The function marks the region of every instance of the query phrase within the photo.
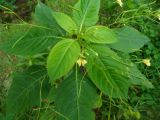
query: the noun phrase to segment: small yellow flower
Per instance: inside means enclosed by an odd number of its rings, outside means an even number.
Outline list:
[[[98,53],[96,53],[95,54],[98,58]]]
[[[143,59],[142,62],[147,66],[151,66],[150,59]]]
[[[122,7],[123,7],[123,3],[122,0],[116,0],[117,3]]]
[[[158,19],[159,21],[160,19],[160,11],[159,9],[155,15]]]
[[[78,65],[81,66],[85,66],[83,65],[87,64],[87,61],[83,58],[79,58],[77,61]]]
[[[159,21],[160,19],[160,14],[157,14],[157,17]]]

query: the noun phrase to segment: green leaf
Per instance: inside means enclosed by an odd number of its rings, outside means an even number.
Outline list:
[[[0,48],[3,51],[7,53],[12,54],[26,56],[34,55],[38,53],[42,52],[50,46],[54,45],[57,41],[59,38],[56,36],[54,36],[54,31],[38,27],[34,27],[29,25],[23,24],[21,25],[19,25],[11,26],[9,32],[8,30],[8,34],[3,34],[5,35],[1,36],[0,37],[2,37],[6,35],[4,43],[1,43]]]
[[[55,116],[56,116],[54,111],[52,111],[52,108],[48,110],[46,110],[40,114],[41,116],[40,115],[40,120],[56,120]],[[47,105],[46,107],[48,107]],[[51,107],[50,105],[49,107]]]
[[[131,27],[127,26],[124,26],[124,27],[116,29],[115,30],[116,35],[117,33],[118,42],[115,42],[117,43],[111,45],[112,48],[123,52],[126,53],[131,53],[137,51],[142,47],[148,42],[150,41],[148,37],[144,35],[135,29]]]
[[[137,66],[132,63],[133,64],[131,68],[130,75],[131,83],[134,85],[141,85],[147,88],[154,88],[154,87],[150,81],[149,83],[149,80],[138,70]]]
[[[67,15],[63,13],[58,12],[54,12],[53,15],[57,22],[63,29],[69,33],[75,33],[77,31],[77,27],[75,22]]]
[[[128,89],[130,85],[130,82],[128,78],[129,72],[129,65],[124,63],[122,59],[114,52],[110,49],[105,46],[96,46],[94,45],[92,49],[94,50],[91,50],[96,52],[92,53],[88,53],[90,54],[87,60],[88,61],[87,66],[88,75],[95,85],[105,94],[111,97],[116,98],[127,98],[128,96]],[[97,52],[97,54],[94,53]]]
[[[4,116],[0,114],[0,120],[5,120],[5,117]]]
[[[47,90],[42,88],[45,88],[43,86],[44,81],[48,80],[46,76],[46,71],[43,67],[39,66],[34,66],[21,73],[15,73],[13,77],[13,81],[8,93],[7,100],[7,109],[6,107],[7,114],[11,114],[11,113],[15,115],[16,116],[18,116],[25,115],[23,114],[34,106],[39,106],[40,104],[40,90],[43,91]],[[44,97],[42,93],[41,98],[43,99],[45,96]]]
[[[123,53],[119,54],[121,57],[125,62],[126,63],[130,64],[129,70],[130,68],[129,72],[129,76],[128,77],[130,78],[128,78],[130,81],[132,85],[139,85],[143,86],[147,88],[154,88],[154,87],[150,81],[146,78],[144,74],[142,74],[140,70],[137,68],[136,63],[135,65],[132,61],[131,63],[130,56],[131,55],[124,53],[125,54],[121,54]]]
[[[95,26],[88,28],[86,31],[86,32],[83,37],[84,39],[94,43],[107,44],[115,43],[117,40],[115,33],[110,29],[104,26]]]
[[[60,114],[58,118],[58,120],[95,120],[95,115],[92,109],[93,109],[95,104],[96,104],[98,95],[97,95],[95,86],[83,75],[77,71],[77,76],[75,71],[66,79],[60,84],[57,90],[55,100],[55,108]]]
[[[13,120],[14,118],[13,114],[9,114],[5,115],[0,115],[0,120]]]
[[[51,51],[48,58],[47,63],[48,73],[50,77],[51,82],[54,83],[55,81],[56,80],[61,77],[67,74],[71,69],[74,65],[78,58],[80,54],[80,47],[77,41],[76,41],[72,39],[65,39],[61,41],[54,46]]]
[[[35,9],[35,12],[33,17],[37,24],[38,23],[40,25],[50,28],[53,30],[54,30],[55,33],[60,34],[64,34],[64,32],[57,23],[55,19],[52,14],[54,14],[54,11],[50,8],[41,2],[39,0],[38,3]]]
[[[74,19],[79,27],[80,27],[81,30],[83,26],[91,26],[96,24],[98,20],[99,16],[98,15],[100,7],[100,0],[79,0],[79,2],[74,6],[75,10],[73,11],[73,15]]]
[[[51,88],[48,94],[47,100],[51,103],[54,102],[55,96],[55,92],[56,86],[51,86]]]

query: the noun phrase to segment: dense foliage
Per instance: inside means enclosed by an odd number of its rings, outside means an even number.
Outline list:
[[[150,62],[148,58],[150,53],[146,53],[142,55],[142,50],[147,51],[154,48],[148,37],[131,26],[140,26],[140,29],[143,33],[143,27],[151,24],[147,23],[140,24],[143,20],[130,18],[135,12],[131,10],[131,13],[119,16],[114,23],[114,15],[108,17],[108,21],[104,19],[109,15],[100,15],[99,12],[104,14],[104,10],[114,11],[117,4],[106,1],[102,2],[100,11],[100,0],[79,0],[73,7],[69,6],[72,10],[73,15],[63,13],[58,10],[56,11],[39,1],[36,6],[32,22],[26,22],[21,19],[20,23],[6,25],[10,28],[5,30],[5,25],[1,25],[1,31],[0,36],[2,40],[0,45],[0,49],[5,53],[11,55],[16,55],[16,59],[18,62],[17,70],[12,73],[12,77],[13,79],[6,98],[6,108],[1,118],[9,120],[15,119],[24,120],[22,119],[59,120],[83,120],[108,119],[120,119],[128,119],[132,117],[136,119],[140,119],[140,113],[135,106],[133,111],[133,107],[137,101],[138,97],[133,98],[144,91],[152,91],[148,88],[154,88],[153,86],[145,76],[146,72],[141,73],[138,67],[142,70],[147,69],[144,65],[139,66],[136,56],[144,56],[140,62],[150,66]],[[126,9],[139,7],[138,6],[143,3],[137,3],[134,7],[129,0],[124,8]],[[141,99],[146,99],[146,94],[148,98],[150,93],[142,94]],[[159,54],[154,53],[154,59],[159,59]],[[111,106],[115,106],[113,109],[120,108],[112,113]],[[140,11],[144,16],[148,13],[144,7],[146,13]],[[155,79],[154,73],[151,77],[147,76],[148,78]],[[159,71],[159,63],[155,64],[155,65]],[[107,3],[108,7],[102,7]],[[122,111],[122,115],[117,113]],[[158,12],[154,13],[156,17]],[[144,17],[143,22],[146,20]]]

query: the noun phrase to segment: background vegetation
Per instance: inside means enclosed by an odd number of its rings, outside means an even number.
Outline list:
[[[121,6],[114,0],[100,0],[102,1],[101,5],[100,20],[99,22],[104,25],[112,28],[121,26],[125,24],[130,25],[137,29],[146,35],[152,40],[138,52],[130,54],[132,61],[136,63],[140,69],[142,73],[144,73],[147,77],[153,84],[155,88],[151,90],[148,90],[144,88],[136,87],[130,89],[129,97],[130,95],[129,101],[124,101],[117,99],[111,100],[107,97],[103,95],[102,108],[94,110],[96,111],[97,120],[107,120],[110,113],[111,117],[111,120],[159,120],[160,116],[160,0],[122,0],[123,6]],[[1,23],[0,30],[0,34],[5,29],[9,29],[7,25],[10,24],[17,23],[21,19],[29,22],[31,20],[34,9],[37,2],[36,0],[0,0],[0,21],[3,25]],[[13,70],[17,69],[19,65],[19,61],[21,61],[21,58],[17,58],[14,56],[10,56],[0,52],[0,115],[5,114],[5,97],[9,88],[10,84],[12,80],[10,76]],[[64,11],[70,14],[72,9],[73,9],[72,5],[77,1],[75,0],[44,0],[42,1],[51,7],[55,8],[59,11]],[[142,63],[142,59],[151,59],[151,66],[149,67]],[[27,61],[24,61],[25,64],[31,64]],[[17,16],[11,11],[14,11],[19,16]]]

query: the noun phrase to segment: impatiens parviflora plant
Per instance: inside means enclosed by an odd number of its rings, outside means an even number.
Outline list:
[[[34,110],[32,115],[33,119],[48,120],[95,120],[95,114],[92,110],[100,106],[99,101],[100,100],[99,91],[100,91],[105,95],[113,98],[128,99],[128,90],[130,86],[139,85],[149,88],[153,88],[152,84],[147,79],[137,68],[135,64],[129,60],[124,58],[119,54],[128,54],[137,51],[146,44],[150,39],[132,27],[128,26],[124,26],[120,28],[111,29],[106,26],[98,25],[99,12],[100,6],[100,0],[79,0],[74,7],[72,16],[70,17],[64,13],[54,11],[39,1],[33,16],[33,23],[23,23],[9,26],[9,30],[2,33],[0,37],[5,39],[3,44],[0,45],[1,50],[9,54],[20,56],[26,59],[30,58],[31,64],[27,68],[23,66],[24,70],[20,72],[13,73],[13,81],[9,91],[6,103],[6,111],[7,117],[22,119],[26,112],[29,113]]]

